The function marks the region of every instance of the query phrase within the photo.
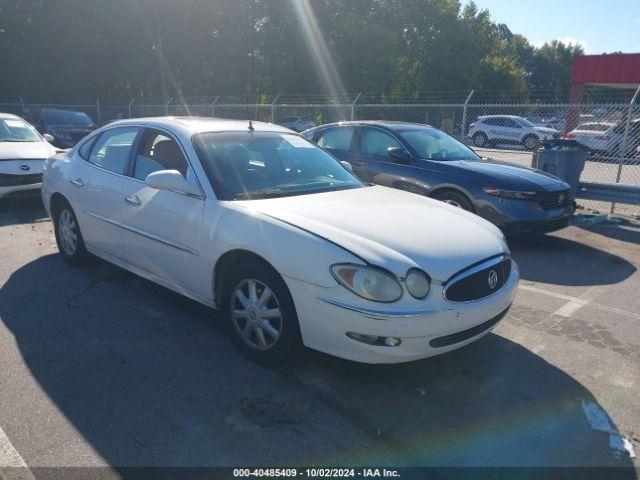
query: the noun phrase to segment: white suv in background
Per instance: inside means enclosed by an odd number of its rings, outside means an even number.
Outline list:
[[[499,144],[521,144],[528,150],[532,150],[536,149],[540,142],[548,139],[560,137],[560,132],[552,128],[537,126],[525,118],[519,116],[507,115],[490,115],[488,116],[480,116],[475,122],[470,125],[469,135],[476,147],[482,147]]]
[[[11,193],[27,190],[37,190],[41,188],[43,166],[44,160],[55,154],[56,150],[49,142],[54,138],[47,134],[43,136],[38,133],[35,128],[18,116],[0,112],[0,198]]]

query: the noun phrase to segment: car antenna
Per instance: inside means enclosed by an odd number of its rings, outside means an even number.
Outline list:
[[[255,130],[252,124],[252,122],[253,121],[249,120],[249,124],[248,128],[250,131],[254,131]]]

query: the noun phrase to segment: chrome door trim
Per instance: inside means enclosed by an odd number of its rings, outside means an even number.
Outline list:
[[[125,223],[121,223],[120,226],[123,229],[166,245],[193,255],[199,256],[198,251],[187,246],[183,244],[172,240],[165,237],[133,226]]]
[[[115,226],[120,227],[120,223],[116,220],[110,218],[96,213],[91,211],[85,210],[84,213],[88,215],[98,219]]]
[[[345,303],[341,301],[319,296],[317,298],[322,301],[342,308],[362,314],[370,318],[388,320],[394,318],[413,318],[433,315],[438,313],[438,310],[426,310],[404,311],[394,311],[371,309]]]
[[[131,232],[158,242],[193,255],[199,256],[198,251],[178,242],[172,240],[160,235],[135,227],[131,225],[122,223],[108,217],[89,211],[84,210],[86,214],[110,224]]]

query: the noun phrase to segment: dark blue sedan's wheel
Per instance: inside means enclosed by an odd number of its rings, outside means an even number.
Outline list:
[[[461,208],[467,211],[473,212],[473,206],[466,196],[460,193],[453,191],[449,190],[435,195],[434,198],[448,204],[456,207]]]

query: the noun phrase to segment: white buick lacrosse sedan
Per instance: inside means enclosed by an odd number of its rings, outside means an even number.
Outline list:
[[[280,361],[300,345],[359,362],[390,363],[420,359],[464,346],[489,332],[506,313],[512,302],[520,275],[500,231],[484,219],[446,204],[399,190],[363,184],[327,152],[284,127],[248,121],[174,117],[116,121],[92,133],[71,150],[46,161],[42,196],[54,224],[59,251],[66,262],[77,265],[90,253],[221,311],[233,343],[251,359],[268,363]]]

